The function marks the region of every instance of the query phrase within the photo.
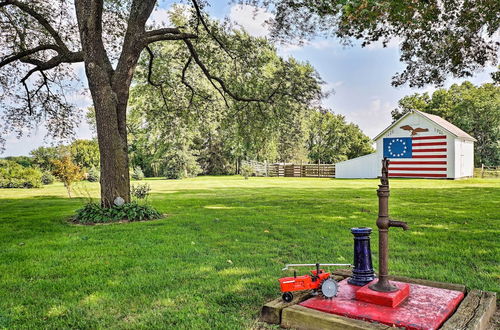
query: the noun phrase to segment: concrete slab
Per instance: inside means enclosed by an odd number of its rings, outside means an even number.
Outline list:
[[[377,322],[396,327],[405,327],[409,330],[424,329],[438,329],[454,311],[464,296],[463,292],[426,286],[415,284],[410,284],[410,289],[411,293],[407,300],[399,306],[395,308],[377,305],[355,300],[355,293],[362,287],[349,285],[345,279],[339,283],[340,287],[338,296],[331,299],[325,299],[320,297],[316,297],[306,300],[298,305],[319,311],[371,322]]]

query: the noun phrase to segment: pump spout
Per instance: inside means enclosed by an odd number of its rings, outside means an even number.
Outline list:
[[[391,220],[389,220],[389,227],[400,227],[405,231],[410,229],[406,222]]]

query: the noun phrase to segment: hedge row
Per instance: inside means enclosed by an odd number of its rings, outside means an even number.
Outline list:
[[[0,160],[0,188],[35,188],[43,186],[42,179],[43,173],[39,170],[35,168],[26,168],[12,161]]]

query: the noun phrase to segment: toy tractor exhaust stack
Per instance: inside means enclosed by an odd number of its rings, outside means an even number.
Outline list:
[[[382,161],[382,170],[381,183],[377,192],[379,203],[379,211],[378,218],[376,223],[379,231],[379,272],[378,276],[379,278],[378,282],[369,286],[370,289],[381,292],[393,292],[399,290],[397,287],[390,284],[388,278],[388,233],[390,227],[400,227],[404,230],[408,230],[409,228],[406,222],[390,220],[388,212],[388,203],[390,192],[388,174],[389,160],[385,157]]]

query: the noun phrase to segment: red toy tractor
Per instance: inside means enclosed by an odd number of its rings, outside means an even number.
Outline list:
[[[316,291],[326,298],[331,298],[337,295],[338,291],[338,283],[331,276],[331,272],[326,272],[319,266],[352,266],[349,264],[321,264],[317,263],[315,264],[289,264],[282,270],[288,270],[289,267],[297,267],[316,266],[316,270],[311,270],[311,275],[305,275],[297,276],[294,270],[294,277],[285,277],[279,279],[281,292],[283,292],[282,299],[286,302],[291,302],[293,299],[293,291],[312,290]]]

